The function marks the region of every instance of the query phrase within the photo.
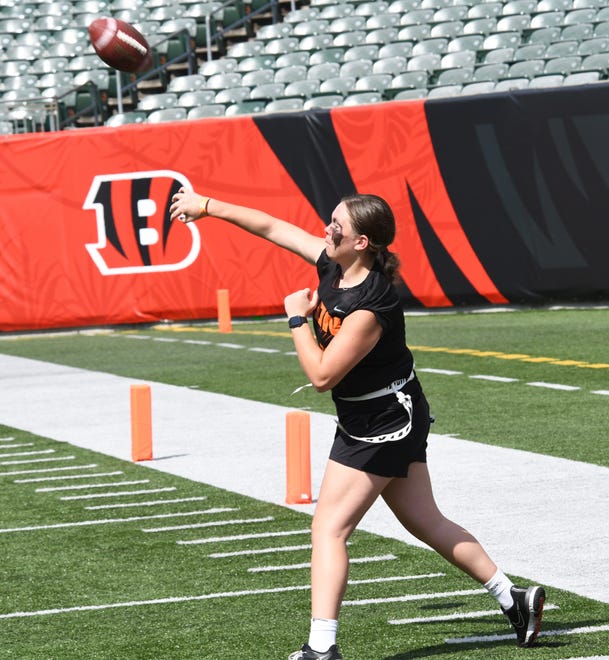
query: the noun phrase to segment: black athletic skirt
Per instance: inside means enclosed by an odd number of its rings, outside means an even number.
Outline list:
[[[429,404],[416,377],[402,388],[402,392],[411,396],[413,406],[411,431],[404,438],[395,441],[371,442],[356,440],[350,436],[371,437],[393,432],[405,426],[409,418],[407,411],[394,394],[357,402],[335,399],[338,417],[343,430],[338,426],[330,455],[330,459],[347,466],[380,476],[393,477],[407,477],[410,462],[426,462],[427,439],[430,426]]]

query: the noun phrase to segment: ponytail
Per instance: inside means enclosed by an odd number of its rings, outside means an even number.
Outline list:
[[[398,272],[400,264],[400,260],[396,253],[392,252],[385,247],[376,253],[376,258],[385,276],[391,281],[395,283],[398,278]]]

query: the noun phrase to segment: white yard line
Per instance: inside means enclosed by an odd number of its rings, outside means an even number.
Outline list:
[[[506,573],[609,603],[609,547],[597,523],[609,519],[609,469],[591,464],[431,434],[429,441],[428,462],[436,497],[443,512],[475,534]],[[284,506],[286,493],[285,452],[285,414],[290,408],[152,382],[153,460],[144,462],[148,467]],[[142,381],[0,354],[0,423],[131,461],[129,386]],[[311,412],[311,456],[313,500],[317,495],[335,426],[332,416]],[[401,528],[381,501],[376,503],[359,526],[364,530],[425,548]],[[300,512],[313,513],[315,503],[288,507]],[[286,392],[286,402],[298,407],[298,397]]]

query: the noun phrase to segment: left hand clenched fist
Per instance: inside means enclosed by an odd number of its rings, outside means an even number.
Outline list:
[[[306,288],[288,295],[284,300],[285,311],[288,317],[297,316],[309,316],[315,309],[319,302],[319,297],[316,289],[312,294],[310,288]]]

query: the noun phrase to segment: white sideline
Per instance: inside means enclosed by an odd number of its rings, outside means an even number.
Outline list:
[[[474,533],[505,572],[609,603],[609,548],[606,523],[609,518],[609,468],[522,451],[511,450],[434,434],[430,438],[429,461],[437,500],[445,513]],[[285,414],[290,408],[265,404],[159,383],[152,383],[153,460],[142,463],[156,469],[281,505],[285,505]],[[0,354],[0,423],[130,461],[129,386],[143,381]],[[335,425],[330,415],[311,413],[311,432],[313,497],[317,493]],[[360,528],[421,547],[420,543],[400,528],[380,501],[365,517]],[[295,510],[312,513],[315,504],[290,506]]]

